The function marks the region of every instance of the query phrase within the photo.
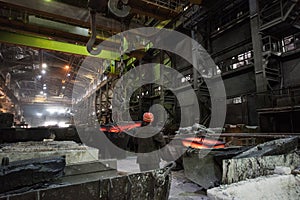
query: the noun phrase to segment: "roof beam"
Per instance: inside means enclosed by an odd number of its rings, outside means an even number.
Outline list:
[[[87,56],[91,56],[87,51],[85,46],[62,42],[51,40],[47,38],[43,37],[39,37],[31,35],[27,35],[18,33],[14,33],[6,31],[0,30],[0,42],[4,43],[8,43],[18,45],[26,46],[34,48],[43,49],[60,52],[72,54]],[[105,59],[113,59],[117,57],[119,57],[119,53],[106,50],[102,50],[100,54],[92,57],[97,57]]]
[[[54,1],[49,2],[41,0],[25,0],[27,1],[21,0],[0,0],[0,6],[2,6],[17,9],[31,13],[36,14],[42,17],[50,19],[54,19],[58,21],[83,27],[90,27],[89,16],[89,10],[86,8],[81,8],[62,3]],[[114,34],[122,31],[122,27],[121,22],[114,19],[108,18],[97,14],[96,22],[97,20],[97,28],[103,30],[114,33]],[[140,27],[140,25],[134,23],[130,23],[129,28],[131,29]]]

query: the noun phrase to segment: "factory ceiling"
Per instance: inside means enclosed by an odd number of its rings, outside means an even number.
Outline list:
[[[53,96],[55,101],[60,98],[65,98],[71,103],[71,98],[72,90],[77,71],[85,57],[91,56],[87,50],[86,46],[91,36],[90,11],[93,6],[90,2],[97,2],[97,0],[20,0],[0,0],[0,70],[3,84],[5,83],[8,72],[11,76],[10,83],[10,87],[15,95],[23,101],[29,102],[36,98],[46,94],[48,95],[48,101]],[[243,2],[243,0],[218,0],[214,1],[194,0],[157,0],[153,1],[147,0],[102,0],[100,4],[96,6],[97,13],[96,18],[96,30],[97,34],[95,44],[99,43],[122,31],[140,27],[159,27],[188,29],[207,17],[209,10],[211,15],[216,15],[217,22],[221,20],[217,14],[222,15],[231,10],[233,5]],[[125,13],[120,12],[118,6],[114,12],[108,7],[113,2],[121,3],[130,8],[124,17],[117,17]],[[97,57],[109,60],[117,52],[110,51],[110,47],[108,46],[106,50],[101,52]],[[132,57],[139,57],[144,55],[140,53],[136,52],[126,56],[128,60]],[[114,45],[120,41],[111,41],[106,43],[107,45]],[[93,77],[88,75],[86,78],[93,82]],[[189,9],[196,5],[202,9]],[[47,69],[43,69],[43,64],[47,64]],[[47,92],[42,91],[45,86]],[[65,66],[69,66],[67,71]],[[192,10],[191,14],[188,10]]]
[[[90,23],[90,15],[88,7],[88,0],[25,0],[0,0],[0,66],[2,88],[6,88],[24,103],[35,102],[43,102],[48,103],[61,101],[71,103],[73,85],[75,80],[77,71],[85,57],[90,55],[86,50],[85,46],[89,39],[91,34]],[[190,1],[186,0],[161,0],[157,1],[139,0],[132,0],[128,1],[122,1],[130,6],[130,11],[126,17],[119,18],[109,10],[107,5],[108,1],[102,1],[106,4],[96,16],[96,22],[97,34],[96,43],[99,43],[117,33],[134,28],[147,26],[162,27],[168,23],[188,6],[191,6]],[[108,50],[100,53],[98,57],[109,59],[110,55],[114,53]],[[93,77],[85,77],[91,81]]]

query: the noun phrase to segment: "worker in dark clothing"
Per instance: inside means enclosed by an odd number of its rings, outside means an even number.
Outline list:
[[[158,149],[162,148],[165,144],[165,141],[162,134],[158,129],[151,125],[154,119],[153,113],[147,112],[143,114],[143,121],[141,127],[143,128],[138,128],[135,134],[137,142],[137,154],[138,152],[137,161],[138,165],[139,163],[140,169],[141,171],[145,171],[157,169],[159,168],[160,159],[160,155],[159,154]]]

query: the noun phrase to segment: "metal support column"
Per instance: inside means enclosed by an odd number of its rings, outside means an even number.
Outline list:
[[[259,17],[258,12],[259,14],[259,9],[258,0],[249,0],[250,8],[251,28],[252,42],[253,46],[254,58],[255,69],[256,79],[256,84],[257,92],[263,92],[267,91],[267,82],[266,77],[264,71],[263,63],[262,46],[262,37],[260,33],[260,24]]]
[[[263,92],[267,91],[268,87],[267,86],[267,81],[265,72],[263,64],[262,43],[262,37],[260,31],[259,9],[259,4],[258,0],[249,0],[250,14],[251,33],[252,39],[253,48],[254,56],[255,73],[256,83],[256,88],[257,92]],[[257,105],[264,103],[264,99],[258,99]]]
[[[198,64],[197,59],[197,49],[198,47],[193,44],[192,49],[193,66],[193,86],[195,91],[199,90],[198,89],[198,73],[197,68],[196,70]],[[196,40],[195,35],[195,31],[193,28],[191,32],[192,39]]]
[[[165,85],[164,82],[164,67],[162,66],[160,66],[160,72],[159,70],[160,75],[159,73],[161,88],[160,95],[160,104],[163,106],[165,106],[165,89],[162,87]],[[160,51],[160,61],[161,65],[163,64],[164,60],[164,52],[162,51]],[[160,115],[159,118],[159,120],[164,121],[164,115]]]

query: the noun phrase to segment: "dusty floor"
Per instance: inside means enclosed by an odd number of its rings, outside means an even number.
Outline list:
[[[172,174],[172,179],[170,192],[169,199],[172,200],[208,200],[207,196],[206,196],[201,187],[193,183],[184,177],[184,173],[181,169],[181,171],[173,171]],[[137,163],[136,165],[136,157],[128,157],[128,158],[120,160],[119,159],[117,163],[118,171],[120,171],[133,173],[135,172],[139,172],[139,167]],[[161,167],[163,167],[165,163],[161,163]]]

